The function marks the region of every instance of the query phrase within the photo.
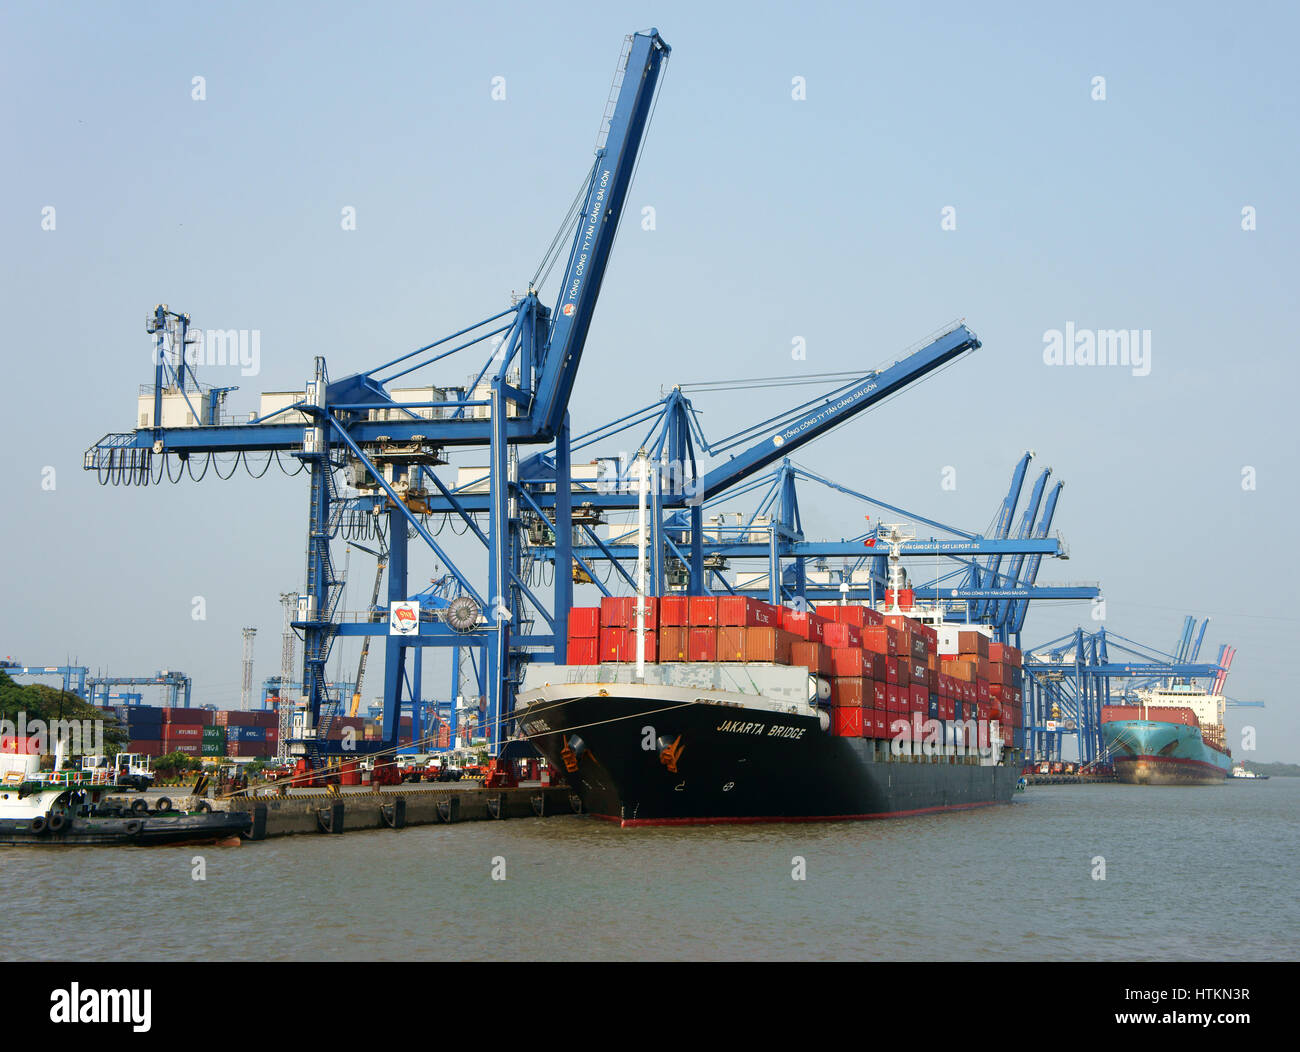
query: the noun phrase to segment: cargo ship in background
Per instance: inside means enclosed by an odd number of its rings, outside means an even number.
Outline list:
[[[573,608],[567,628],[568,665],[529,665],[515,701],[518,726],[576,791],[585,811],[625,826],[866,819],[925,814],[1010,803],[1019,783],[1023,744],[1020,652],[992,640],[989,628],[942,624],[942,611],[917,608],[906,588],[894,545],[885,612],[857,602],[798,610],[736,595],[603,598],[600,608]]]
[[[1196,685],[1173,685],[1161,688],[1136,691],[1136,704],[1104,706],[1101,711],[1101,735],[1112,760],[1117,779],[1124,783],[1144,785],[1196,785],[1221,784],[1231,775],[1232,757],[1226,745],[1223,718],[1226,704],[1223,696]]]

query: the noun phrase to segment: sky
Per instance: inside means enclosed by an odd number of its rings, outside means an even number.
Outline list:
[[[1297,571],[1285,548],[1296,518],[1297,143],[1296,11],[1285,5],[899,5],[631,3],[594,11],[581,4],[18,4],[0,9],[0,240],[8,396],[0,455],[12,493],[0,525],[0,652],[30,664],[78,663],[124,676],[176,667],[195,677],[195,703],[239,704],[241,627],[257,626],[256,681],[279,671],[281,594],[302,587],[307,499],[304,480],[271,476],[131,489],[101,488],[80,464],[100,436],[134,426],[137,388],[153,379],[143,320],[157,302],[191,313],[195,326],[260,332],[260,368],[207,367],[203,380],[230,387],[229,410],[255,410],[260,391],[300,390],[320,354],[335,377],[382,362],[503,309],[526,286],[586,171],[622,36],[655,25],[673,49],[570,405],[578,432],[651,402],[677,382],[869,369],[958,317],[983,341],[975,354],[797,453],[797,461],[848,486],[971,532],[988,527],[1023,451],[1066,483],[1055,520],[1071,559],[1043,564],[1039,583],[1096,582],[1104,589],[1107,630],[1169,650],[1187,614],[1211,618],[1202,656],[1238,647],[1227,693],[1267,708],[1229,710],[1229,743],[1254,726],[1259,760],[1300,761],[1294,685]],[[1072,330],[1149,330],[1151,355],[1143,367],[1048,364],[1047,333]],[[792,404],[806,388],[700,394],[705,433],[716,439]],[[864,509],[834,493],[804,490],[801,506],[810,539],[860,534]],[[1028,615],[1027,644],[1094,626],[1088,604],[1040,604]],[[361,606],[374,570],[358,553],[347,606]],[[424,382],[462,383],[480,358]],[[353,644],[335,650],[345,679],[356,658]],[[413,581],[436,570],[416,560]]]

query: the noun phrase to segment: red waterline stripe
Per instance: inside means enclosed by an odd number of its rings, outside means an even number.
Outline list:
[[[895,818],[997,805],[999,801],[976,802],[890,812],[821,816],[766,816],[692,817],[652,819],[621,819],[615,816],[590,812],[593,817],[620,823],[621,827],[693,825],[851,821]]]
[[[1203,767],[1226,776],[1227,772],[1224,768],[1202,761],[1197,761],[1189,758],[1165,757],[1146,755],[1134,756],[1115,757],[1112,762],[1117,763],[1133,763],[1143,761],[1153,763],[1157,765],[1166,763],[1191,765],[1199,767]]]

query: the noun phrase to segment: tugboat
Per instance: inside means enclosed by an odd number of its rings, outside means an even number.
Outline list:
[[[204,800],[194,813],[175,810],[170,800],[160,797],[151,811],[145,800],[137,798],[128,809],[112,802],[109,795],[124,792],[129,787],[118,782],[116,768],[64,769],[63,741],[57,743],[54,771],[41,772],[39,752],[23,739],[6,739],[0,746],[0,846],[37,845],[102,845],[141,846],[218,843],[237,838],[248,829],[248,815],[240,812],[214,812]]]
[[[1238,763],[1232,769],[1229,777],[1233,779],[1252,780],[1268,780],[1269,776],[1258,774],[1245,767],[1243,763]]]

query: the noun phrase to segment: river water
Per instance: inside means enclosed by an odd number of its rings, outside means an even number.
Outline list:
[[[564,960],[970,960],[1294,959],[1300,955],[1300,913],[1294,875],[1300,871],[1300,778],[1215,787],[1134,787],[1119,785],[1031,787],[1009,806],[952,814],[860,823],[620,829],[604,820],[573,816],[279,839],[232,848],[78,849],[0,848],[10,959],[285,960],[383,959]],[[207,879],[193,879],[201,855]]]

